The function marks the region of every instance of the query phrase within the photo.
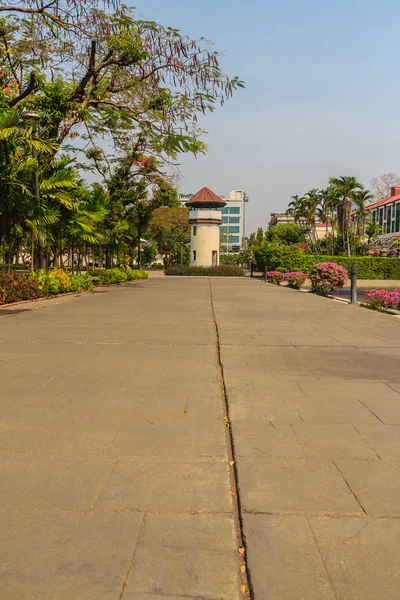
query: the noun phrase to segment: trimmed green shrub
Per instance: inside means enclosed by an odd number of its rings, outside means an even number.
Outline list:
[[[223,265],[208,267],[187,266],[183,265],[176,266],[171,266],[165,270],[165,274],[171,276],[212,276],[235,277],[243,277],[245,273],[243,269],[237,266],[231,265]]]
[[[148,278],[149,276],[147,271],[146,271],[139,269],[129,269],[125,272],[127,273],[128,281],[149,279]]]
[[[0,305],[29,300],[37,299],[43,296],[39,286],[37,279],[28,274],[13,272],[0,272]]]
[[[77,274],[71,275],[70,280],[70,290],[68,291],[75,292],[79,292],[90,289],[93,289],[94,285],[93,286],[91,275],[87,274]]]
[[[148,273],[145,271],[137,269],[121,269],[113,268],[115,269],[96,270],[92,270],[88,272],[90,276],[98,278],[100,285],[107,285],[124,283],[124,282],[148,278]]]
[[[354,257],[340,256],[314,255],[306,254],[297,246],[273,246],[267,243],[263,243],[255,252],[258,269],[263,271],[267,265],[269,270],[276,270],[285,272],[296,271],[300,271],[306,273],[310,273],[312,266],[317,263],[326,262],[333,262],[345,268],[350,276],[352,264],[357,265],[359,279],[379,279],[396,280],[400,279],[400,258],[396,257],[383,257],[361,256]]]
[[[307,278],[307,274],[300,272],[290,272],[285,275],[285,280],[287,281],[288,285],[290,288],[300,290],[302,286],[305,282]]]

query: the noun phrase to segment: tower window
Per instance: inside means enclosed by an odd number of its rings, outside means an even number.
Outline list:
[[[196,261],[196,252],[194,249],[193,254],[193,260]]]
[[[197,234],[197,227],[195,224],[193,227],[193,236],[196,236]]]

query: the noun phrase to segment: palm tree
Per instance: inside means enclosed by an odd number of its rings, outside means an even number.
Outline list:
[[[318,208],[318,217],[320,221],[326,225],[326,237],[328,240],[329,230],[329,225],[331,228],[331,254],[334,255],[334,243],[335,233],[334,229],[335,209],[335,197],[333,193],[332,194],[332,189],[328,187],[328,188],[320,191],[320,205]]]
[[[315,188],[311,190],[304,196],[302,204],[303,204],[303,212],[309,234],[311,244],[318,247],[318,241],[316,231],[316,221],[318,213],[319,204],[321,199],[320,192],[318,189]]]
[[[368,245],[380,235],[382,234],[382,227],[376,222],[372,220],[371,220],[367,222],[367,224],[365,232],[367,236],[368,240]]]
[[[366,218],[369,213],[366,209],[370,200],[374,197],[372,193],[368,190],[359,190],[354,193],[353,198],[354,203],[356,206],[354,213],[356,224],[356,236],[359,236],[360,238],[364,237],[365,233],[365,224]]]
[[[286,213],[287,216],[293,218],[294,222],[302,226],[304,222],[304,198],[297,195],[291,196],[292,200],[289,204]]]
[[[350,245],[349,230],[351,222],[354,194],[359,191],[364,189],[362,184],[353,176],[344,176],[337,178],[330,178],[329,185],[332,190],[332,192],[336,197],[337,216],[338,226],[341,232],[343,241],[343,249],[350,257]]]

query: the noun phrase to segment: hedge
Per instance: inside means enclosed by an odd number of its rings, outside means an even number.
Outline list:
[[[180,265],[176,266],[172,266],[165,269],[165,274],[169,276],[212,276],[235,277],[243,277],[245,273],[243,269],[237,266],[231,265],[223,265],[208,267],[201,267],[193,266]]]
[[[92,277],[96,277],[99,281],[101,285],[119,284],[129,281],[144,279],[148,279],[148,274],[146,271],[137,269],[123,269],[113,268],[115,269],[91,270],[88,272]]]
[[[383,257],[361,256],[356,257],[319,255],[312,255],[304,253],[298,246],[261,247],[256,251],[256,258],[259,270],[263,270],[267,265],[269,270],[275,270],[284,272],[299,271],[309,273],[313,264],[324,262],[333,262],[343,267],[347,270],[349,275],[353,264],[357,264],[358,274],[358,278],[369,280],[373,279],[400,280],[400,258],[394,257]]]

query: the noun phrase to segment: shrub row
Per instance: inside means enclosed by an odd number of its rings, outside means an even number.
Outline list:
[[[138,279],[148,279],[148,273],[144,271],[127,269],[124,270],[116,269],[93,271],[83,274],[77,274],[69,275],[61,269],[55,269],[47,274],[42,270],[30,274],[28,273],[0,271],[0,305],[23,301],[49,297],[60,294],[71,292],[79,292],[93,288],[93,277],[97,277],[101,284],[106,285],[117,283],[121,283]]]
[[[29,300],[37,299],[43,296],[43,294],[39,288],[38,280],[28,274],[13,272],[8,273],[3,271],[4,272],[0,272],[0,305]]]
[[[129,281],[144,279],[148,279],[148,274],[146,271],[137,269],[121,269],[113,268],[115,269],[96,270],[92,270],[88,272],[91,277],[96,277],[101,285],[119,284]]]
[[[76,274],[70,276],[60,269],[53,269],[55,270],[47,274],[43,271],[39,271],[31,274],[15,272],[0,272],[0,304],[6,304],[48,297],[59,294],[71,292],[78,292],[93,288],[92,279],[89,275],[82,275]]]
[[[361,256],[355,257],[337,256],[315,255],[306,254],[297,246],[270,246],[264,248],[262,254],[260,251],[256,256],[258,268],[263,271],[267,265],[269,270],[286,272],[297,271],[310,273],[313,265],[317,263],[328,262],[335,263],[345,268],[350,276],[352,264],[356,264],[358,269],[358,277],[361,279],[382,279],[395,280],[400,279],[400,259],[396,257],[383,257]]]
[[[208,267],[201,267],[193,266],[179,265],[177,266],[172,266],[165,269],[165,274],[169,276],[212,276],[235,277],[243,277],[245,273],[243,269],[234,265],[223,265]]]

